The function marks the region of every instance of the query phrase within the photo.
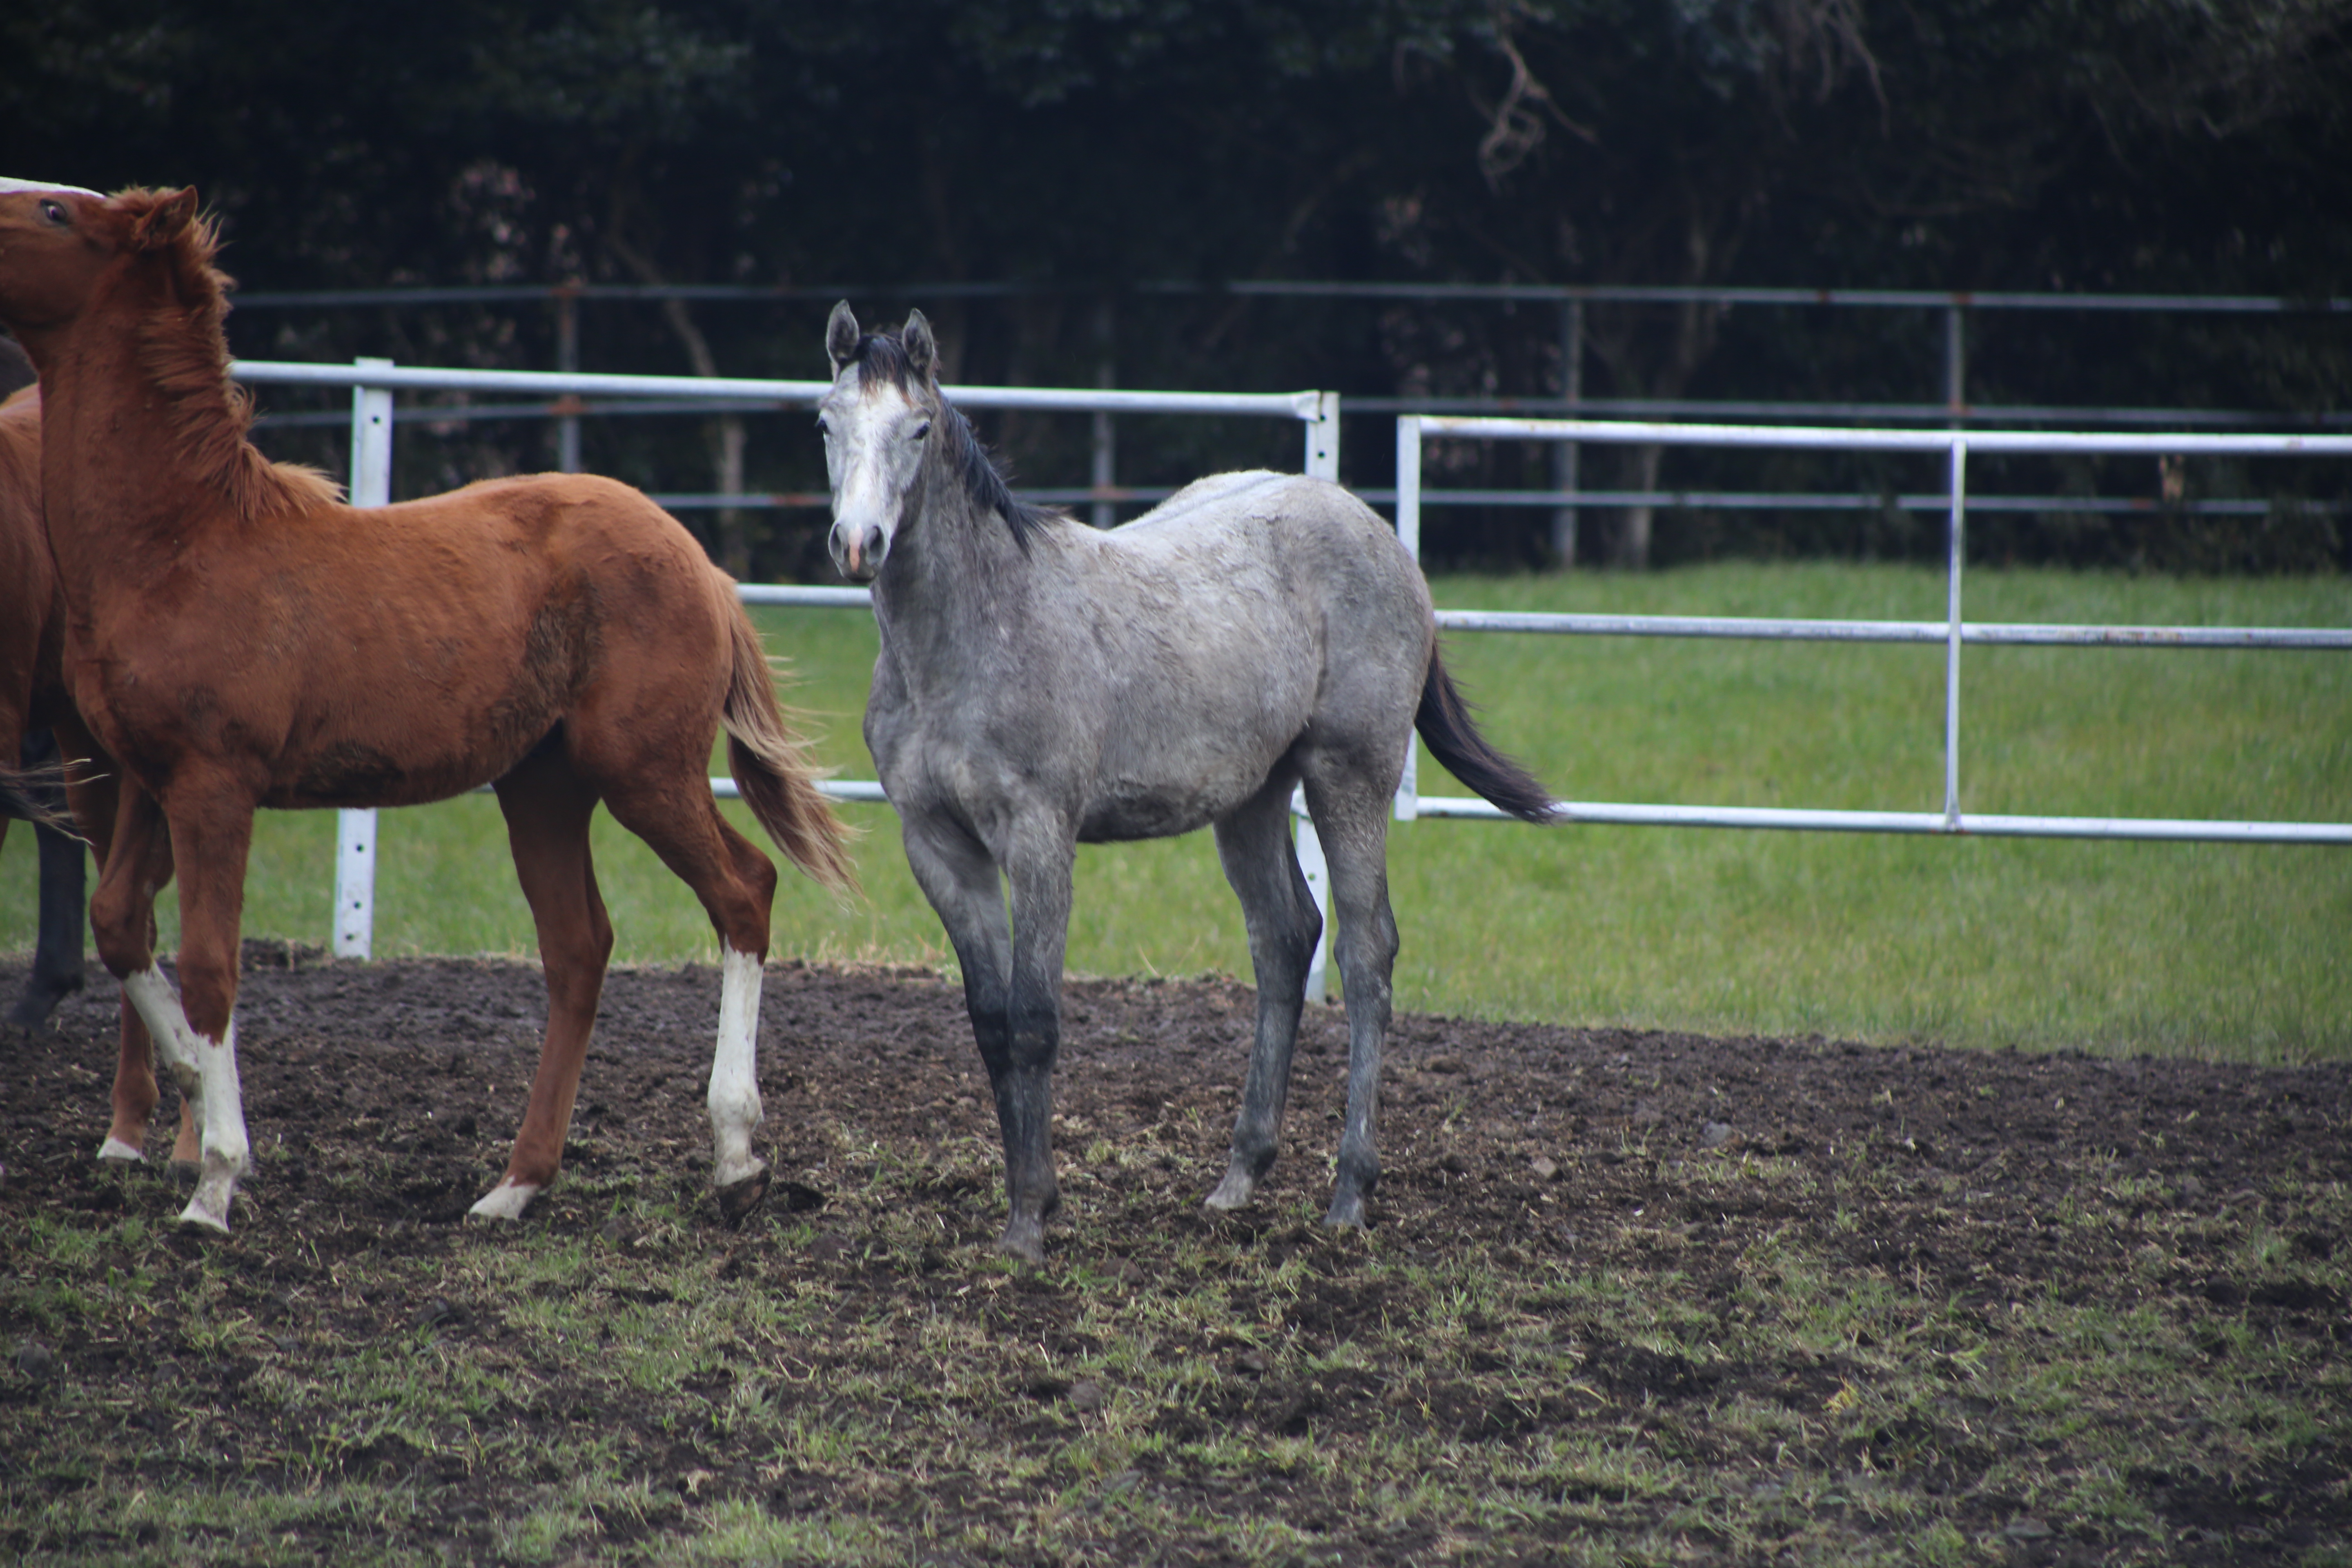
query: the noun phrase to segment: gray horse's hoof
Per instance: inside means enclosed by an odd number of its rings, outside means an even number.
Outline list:
[[[1323,1222],[1331,1228],[1361,1230],[1367,1227],[1366,1205],[1360,1194],[1336,1198]]]
[[[1228,1212],[1245,1206],[1254,1196],[1255,1182],[1240,1171],[1230,1171],[1213,1192],[1203,1200],[1205,1207],[1213,1211]]]
[[[722,1220],[730,1227],[739,1226],[762,1205],[770,1184],[770,1172],[764,1167],[729,1185],[716,1189],[715,1196]]]
[[[1036,1220],[1026,1221],[1016,1220],[1008,1225],[998,1244],[1000,1250],[1008,1257],[1033,1265],[1043,1266],[1045,1256],[1043,1243],[1043,1222]]]

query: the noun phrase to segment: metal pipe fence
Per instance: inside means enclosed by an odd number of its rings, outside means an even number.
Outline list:
[[[2352,629],[2022,625],[1965,622],[1960,612],[1966,510],[1987,504],[1966,494],[1970,451],[2240,455],[2312,458],[2352,456],[2352,436],[1865,429],[1408,415],[1397,420],[1396,528],[1417,560],[1423,506],[1486,500],[1484,492],[1450,492],[1421,485],[1423,443],[1431,437],[1575,443],[1647,443],[1946,454],[1948,484],[1942,496],[1905,498],[1947,512],[1947,618],[1926,622],[1438,611],[1446,630],[1848,642],[1940,643],[1946,647],[1943,812],[1919,813],[1570,802],[1569,819],[1581,823],[1792,830],[2267,843],[2352,844],[2352,825],[1964,814],[1959,805],[1959,653],[1964,645],[2349,649]],[[352,388],[352,500],[361,506],[388,502],[394,390],[500,391],[558,398],[625,397],[659,405],[706,405],[716,397],[765,409],[810,407],[829,387],[823,382],[436,369],[363,361],[349,365],[240,361],[234,373],[247,383]],[[1221,394],[960,385],[946,389],[959,405],[1086,413],[1239,415],[1294,419],[1305,427],[1304,471],[1338,480],[1340,399],[1334,393]],[[372,942],[374,812],[345,812],[340,824],[334,942],[338,954],[366,957]],[[864,588],[745,584],[740,593],[749,605],[865,609],[872,601]],[[1484,800],[1420,795],[1411,756],[1396,801],[1397,818],[1503,820]],[[1328,882],[1318,842],[1299,802],[1298,852],[1319,906],[1328,911]],[[1029,495],[1078,500],[1158,499],[1159,491],[1102,485]],[[823,787],[836,800],[884,802],[878,782],[830,780]],[[753,504],[750,497],[681,495],[657,499],[674,506]],[[1328,941],[1318,951],[1309,980],[1313,995],[1324,991]],[[787,504],[822,504],[824,496],[772,497]],[[1757,497],[1758,504],[1800,504],[1806,500]],[[718,778],[713,791],[734,797],[732,780]]]
[[[2352,649],[2352,630],[2321,628],[2070,626],[1967,623],[1961,606],[1969,456],[1973,452],[2168,453],[2304,458],[2352,457],[2352,436],[1847,429],[1410,416],[1398,420],[1396,519],[1400,538],[1419,559],[1422,508],[1433,496],[1421,485],[1423,444],[1429,437],[1943,453],[1947,456],[1947,619],[1938,622],[1588,615],[1439,611],[1441,628],[1475,631],[1886,643],[1942,643],[1946,647],[1943,810],[1938,814],[1580,802],[1566,803],[1570,821],[1641,826],[2252,843],[2352,844],[2352,824],[2017,816],[1964,813],[1960,805],[1960,655],[1963,645]],[[1423,816],[1508,820],[1483,799],[1421,796],[1410,759],[1395,807],[1400,821]]]

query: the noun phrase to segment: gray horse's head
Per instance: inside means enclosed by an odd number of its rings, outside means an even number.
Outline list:
[[[825,343],[834,372],[833,385],[819,405],[835,519],[827,544],[835,566],[850,582],[870,582],[882,568],[922,475],[928,443],[945,413],[935,381],[938,352],[929,323],[919,310],[913,310],[898,334],[863,335],[846,300],[836,304],[828,321]]]

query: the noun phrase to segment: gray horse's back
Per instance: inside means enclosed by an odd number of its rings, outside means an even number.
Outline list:
[[[1293,475],[1244,471],[1198,480],[1142,518],[1104,534],[1068,530],[1064,542],[1097,646],[1116,652],[1095,668],[1101,691],[1102,748],[1082,834],[1087,839],[1156,836],[1199,826],[1246,801],[1302,740],[1401,763],[1429,659],[1433,621],[1424,582],[1385,521],[1339,485]]]
[[[1187,486],[1158,507],[1119,528],[1095,535],[1108,559],[1130,561],[1139,572],[1197,578],[1204,573],[1222,572],[1232,581],[1281,595],[1278,612],[1329,618],[1336,611],[1373,619],[1368,629],[1384,635],[1419,627],[1433,616],[1425,582],[1386,521],[1350,492],[1330,480],[1254,469],[1212,476]]]

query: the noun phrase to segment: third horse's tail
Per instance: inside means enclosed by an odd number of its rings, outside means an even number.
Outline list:
[[[0,824],[11,819],[26,821],[79,839],[79,829],[63,802],[62,791],[69,776],[69,766],[52,762],[20,768],[0,760]]]
[[[1517,818],[1538,825],[1547,825],[1566,819],[1561,804],[1520,764],[1495,749],[1477,730],[1472,709],[1447,674],[1436,647],[1433,646],[1415,727],[1433,757],[1455,777],[1485,799]]]
[[[728,735],[730,769],[743,799],[782,850],[803,871],[835,890],[854,890],[857,882],[847,847],[848,831],[815,783],[821,773],[807,760],[805,741],[793,731],[775,696],[769,661],[756,632],[735,596],[732,582],[721,581],[732,646],[730,682],[720,719]]]

